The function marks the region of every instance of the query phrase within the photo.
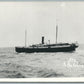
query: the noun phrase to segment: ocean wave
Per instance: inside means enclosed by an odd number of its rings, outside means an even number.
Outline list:
[[[22,73],[18,72],[18,73],[11,74],[6,77],[8,78],[26,78]]]
[[[1,75],[5,76],[3,77],[6,78],[25,78],[25,74],[24,76],[21,70],[20,71],[21,66],[17,64],[7,63],[3,64],[6,65],[1,69],[0,70],[0,79],[2,76]]]
[[[39,78],[40,77],[44,78],[51,77],[64,77],[66,75],[59,73],[57,73],[52,70],[50,70],[44,69],[46,70],[41,70],[37,72]]]

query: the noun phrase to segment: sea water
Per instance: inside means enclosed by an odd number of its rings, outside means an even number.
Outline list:
[[[49,53],[17,53],[15,52],[15,48],[0,48],[0,78],[46,78],[50,77],[48,78],[59,77],[84,77],[84,45],[79,46],[76,50],[77,51],[71,52],[65,52]]]

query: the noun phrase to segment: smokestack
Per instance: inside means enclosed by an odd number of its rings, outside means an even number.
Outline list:
[[[44,36],[42,36],[42,44],[44,44]]]

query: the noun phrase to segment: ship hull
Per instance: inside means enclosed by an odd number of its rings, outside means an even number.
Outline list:
[[[72,46],[74,47],[69,46],[71,47],[61,47],[57,48],[59,47],[55,48],[31,48],[19,47],[15,47],[16,52],[21,53],[27,53],[40,52],[66,52],[75,51],[76,47]]]

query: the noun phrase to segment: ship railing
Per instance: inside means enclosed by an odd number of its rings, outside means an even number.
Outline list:
[[[62,47],[60,48],[65,47],[70,47],[72,45],[63,45],[61,46],[52,46],[49,48],[59,48]]]

